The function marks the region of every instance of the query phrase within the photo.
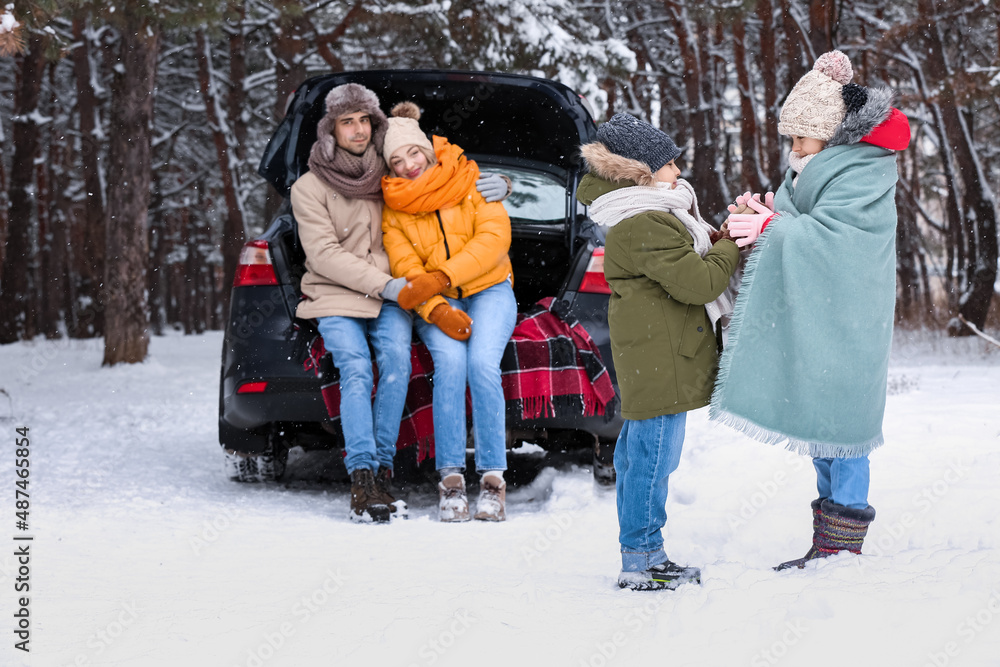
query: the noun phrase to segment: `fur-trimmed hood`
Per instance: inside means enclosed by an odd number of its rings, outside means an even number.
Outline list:
[[[859,143],[877,127],[889,118],[892,111],[893,90],[886,88],[866,88],[852,84],[849,89],[853,89],[850,98],[845,93],[845,103],[847,103],[847,112],[844,119],[836,129],[827,146],[847,145]]]
[[[656,178],[648,165],[641,161],[624,157],[613,152],[600,142],[582,145],[580,151],[590,169],[596,175],[603,179],[627,185],[654,185]]]

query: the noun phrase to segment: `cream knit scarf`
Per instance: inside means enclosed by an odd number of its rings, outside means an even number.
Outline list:
[[[598,224],[610,227],[625,219],[650,211],[659,211],[672,214],[682,222],[692,237],[694,249],[703,258],[713,246],[709,236],[715,229],[700,216],[696,196],[691,185],[683,179],[678,179],[674,187],[667,183],[658,183],[652,186],[633,186],[616,189],[595,199],[589,208],[589,215]],[[740,265],[730,281],[729,287],[714,301],[705,306],[713,327],[721,320],[725,334],[742,277],[743,256]]]
[[[788,155],[788,161],[791,168],[796,174],[792,182],[793,189],[797,184],[798,179],[805,167],[818,153],[802,156],[798,153],[794,151],[790,151]]]

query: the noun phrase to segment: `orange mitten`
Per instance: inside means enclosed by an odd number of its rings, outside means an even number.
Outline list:
[[[464,341],[470,337],[472,320],[466,313],[447,304],[440,304],[433,309],[429,316],[429,321],[434,324],[444,333],[455,340]]]
[[[431,297],[441,293],[450,286],[450,281],[447,275],[440,271],[433,271],[415,277],[402,288],[398,297],[399,306],[407,310],[411,310],[416,306],[427,301]]]

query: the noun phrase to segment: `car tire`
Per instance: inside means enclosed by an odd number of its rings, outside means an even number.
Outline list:
[[[616,441],[596,437],[593,452],[593,473],[595,481],[599,486],[606,487],[613,487],[616,483],[616,472],[614,466],[614,453]]]
[[[246,483],[263,483],[280,481],[286,472],[288,456],[288,449],[272,435],[268,440],[267,452],[251,454],[230,449],[223,449],[224,457],[224,471],[229,480]]]

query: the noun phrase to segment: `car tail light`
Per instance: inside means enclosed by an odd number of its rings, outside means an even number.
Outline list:
[[[242,248],[232,286],[279,285],[272,261],[268,243],[261,240],[256,240],[248,243]]]
[[[248,382],[241,385],[237,390],[237,394],[256,393],[263,393],[266,389],[269,382],[263,381],[257,381],[253,382]]]
[[[594,250],[590,259],[584,276],[579,287],[579,292],[605,294],[611,294],[611,290],[604,276],[604,259],[605,249],[602,247]]]

